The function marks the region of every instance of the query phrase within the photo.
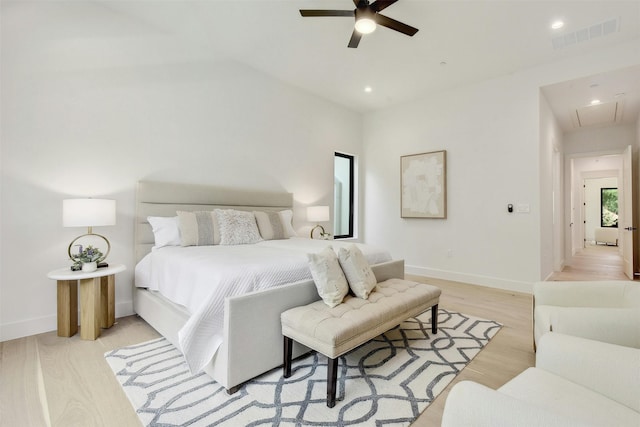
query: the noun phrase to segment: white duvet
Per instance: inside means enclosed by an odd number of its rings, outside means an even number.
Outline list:
[[[136,267],[136,286],[158,291],[168,299],[187,308],[191,316],[179,333],[179,344],[191,371],[198,372],[209,362],[222,342],[225,298],[311,278],[306,254],[320,251],[330,244],[336,251],[352,242],[327,241],[298,238],[264,241],[253,245],[220,246],[165,247],[152,251]],[[368,245],[357,244],[372,265],[392,260],[389,253]]]

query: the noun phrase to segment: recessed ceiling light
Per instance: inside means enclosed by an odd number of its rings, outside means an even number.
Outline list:
[[[589,103],[592,105],[597,105],[601,103],[602,102],[598,99],[594,99]]]
[[[556,20],[551,24],[551,28],[555,30],[559,29],[563,27],[564,27],[564,22],[560,20]]]
[[[369,93],[373,92],[372,91],[372,87],[371,86],[367,86],[364,88],[364,92]]]

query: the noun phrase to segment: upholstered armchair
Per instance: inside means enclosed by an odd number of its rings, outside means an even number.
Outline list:
[[[640,283],[628,281],[593,281],[591,282],[541,282],[534,285],[533,321],[535,346],[544,334],[551,331],[640,349]]]
[[[621,346],[552,332],[544,334],[540,340],[536,357],[536,366],[526,370],[497,390],[469,381],[458,382],[451,390],[446,400],[442,421],[442,427],[504,427],[508,426],[533,427],[597,426],[636,427],[640,425],[640,349]]]

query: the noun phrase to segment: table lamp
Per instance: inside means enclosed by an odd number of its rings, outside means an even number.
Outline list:
[[[88,227],[87,233],[77,237],[70,244],[68,248],[68,256],[72,259],[71,249],[80,238],[87,236],[94,236],[103,239],[106,243],[107,249],[102,257],[97,262],[105,261],[110,251],[110,244],[107,238],[101,235],[93,233],[92,227],[97,226],[110,226],[116,224],[116,200],[85,198],[83,199],[67,199],[63,200],[63,227]]]
[[[307,208],[307,220],[310,222],[326,222],[330,220],[329,206],[311,206]],[[328,235],[322,225],[318,224],[312,228],[310,234],[310,238],[313,239],[313,232],[319,227],[321,231],[321,237],[325,238],[324,237]]]

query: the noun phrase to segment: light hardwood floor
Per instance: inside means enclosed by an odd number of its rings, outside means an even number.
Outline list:
[[[623,259],[620,253],[620,248],[615,246],[609,246],[589,244],[573,256],[572,265],[565,266],[561,272],[556,272],[548,280],[555,281],[586,280],[629,280],[625,275],[623,271]]]
[[[136,315],[118,319],[113,328],[102,331],[101,337],[95,341],[82,341],[78,334],[70,338],[59,338],[55,331],[0,343],[0,426],[14,427],[139,426],[139,421],[103,357],[105,352],[128,345],[154,339],[160,335]],[[408,278],[437,285],[443,290],[440,307],[503,323],[503,328],[494,338],[436,399],[414,423],[414,427],[439,426],[447,394],[454,384],[463,380],[472,380],[496,389],[534,363],[535,357],[532,346],[531,295],[488,288],[443,280],[409,276]],[[627,280],[622,273],[622,261],[617,247],[591,246],[578,253],[571,266],[552,276],[551,280],[595,280],[604,279]]]
[[[427,279],[409,275],[406,278],[433,284],[442,288],[440,307],[499,322],[504,326],[489,343],[462,371],[430,405],[411,426],[416,427],[429,427],[440,426],[446,397],[453,385],[462,380],[471,380],[493,388],[499,387],[527,368],[534,365],[535,355],[533,348],[532,317],[532,295],[507,291],[436,279]]]
[[[111,426],[124,427],[140,425],[137,417],[103,357],[104,352],[155,338],[159,335],[139,317],[131,316],[118,319],[116,325],[106,331],[95,341],[82,341],[78,334],[70,338],[57,338],[56,331],[0,343],[0,426],[32,427]],[[440,307],[500,322],[505,326],[480,354],[470,363],[453,382],[470,379],[492,387],[498,387],[534,363],[531,324],[531,296],[527,295],[442,280],[409,277],[440,286],[443,290]],[[450,385],[415,422],[413,426],[439,426],[444,404]]]

